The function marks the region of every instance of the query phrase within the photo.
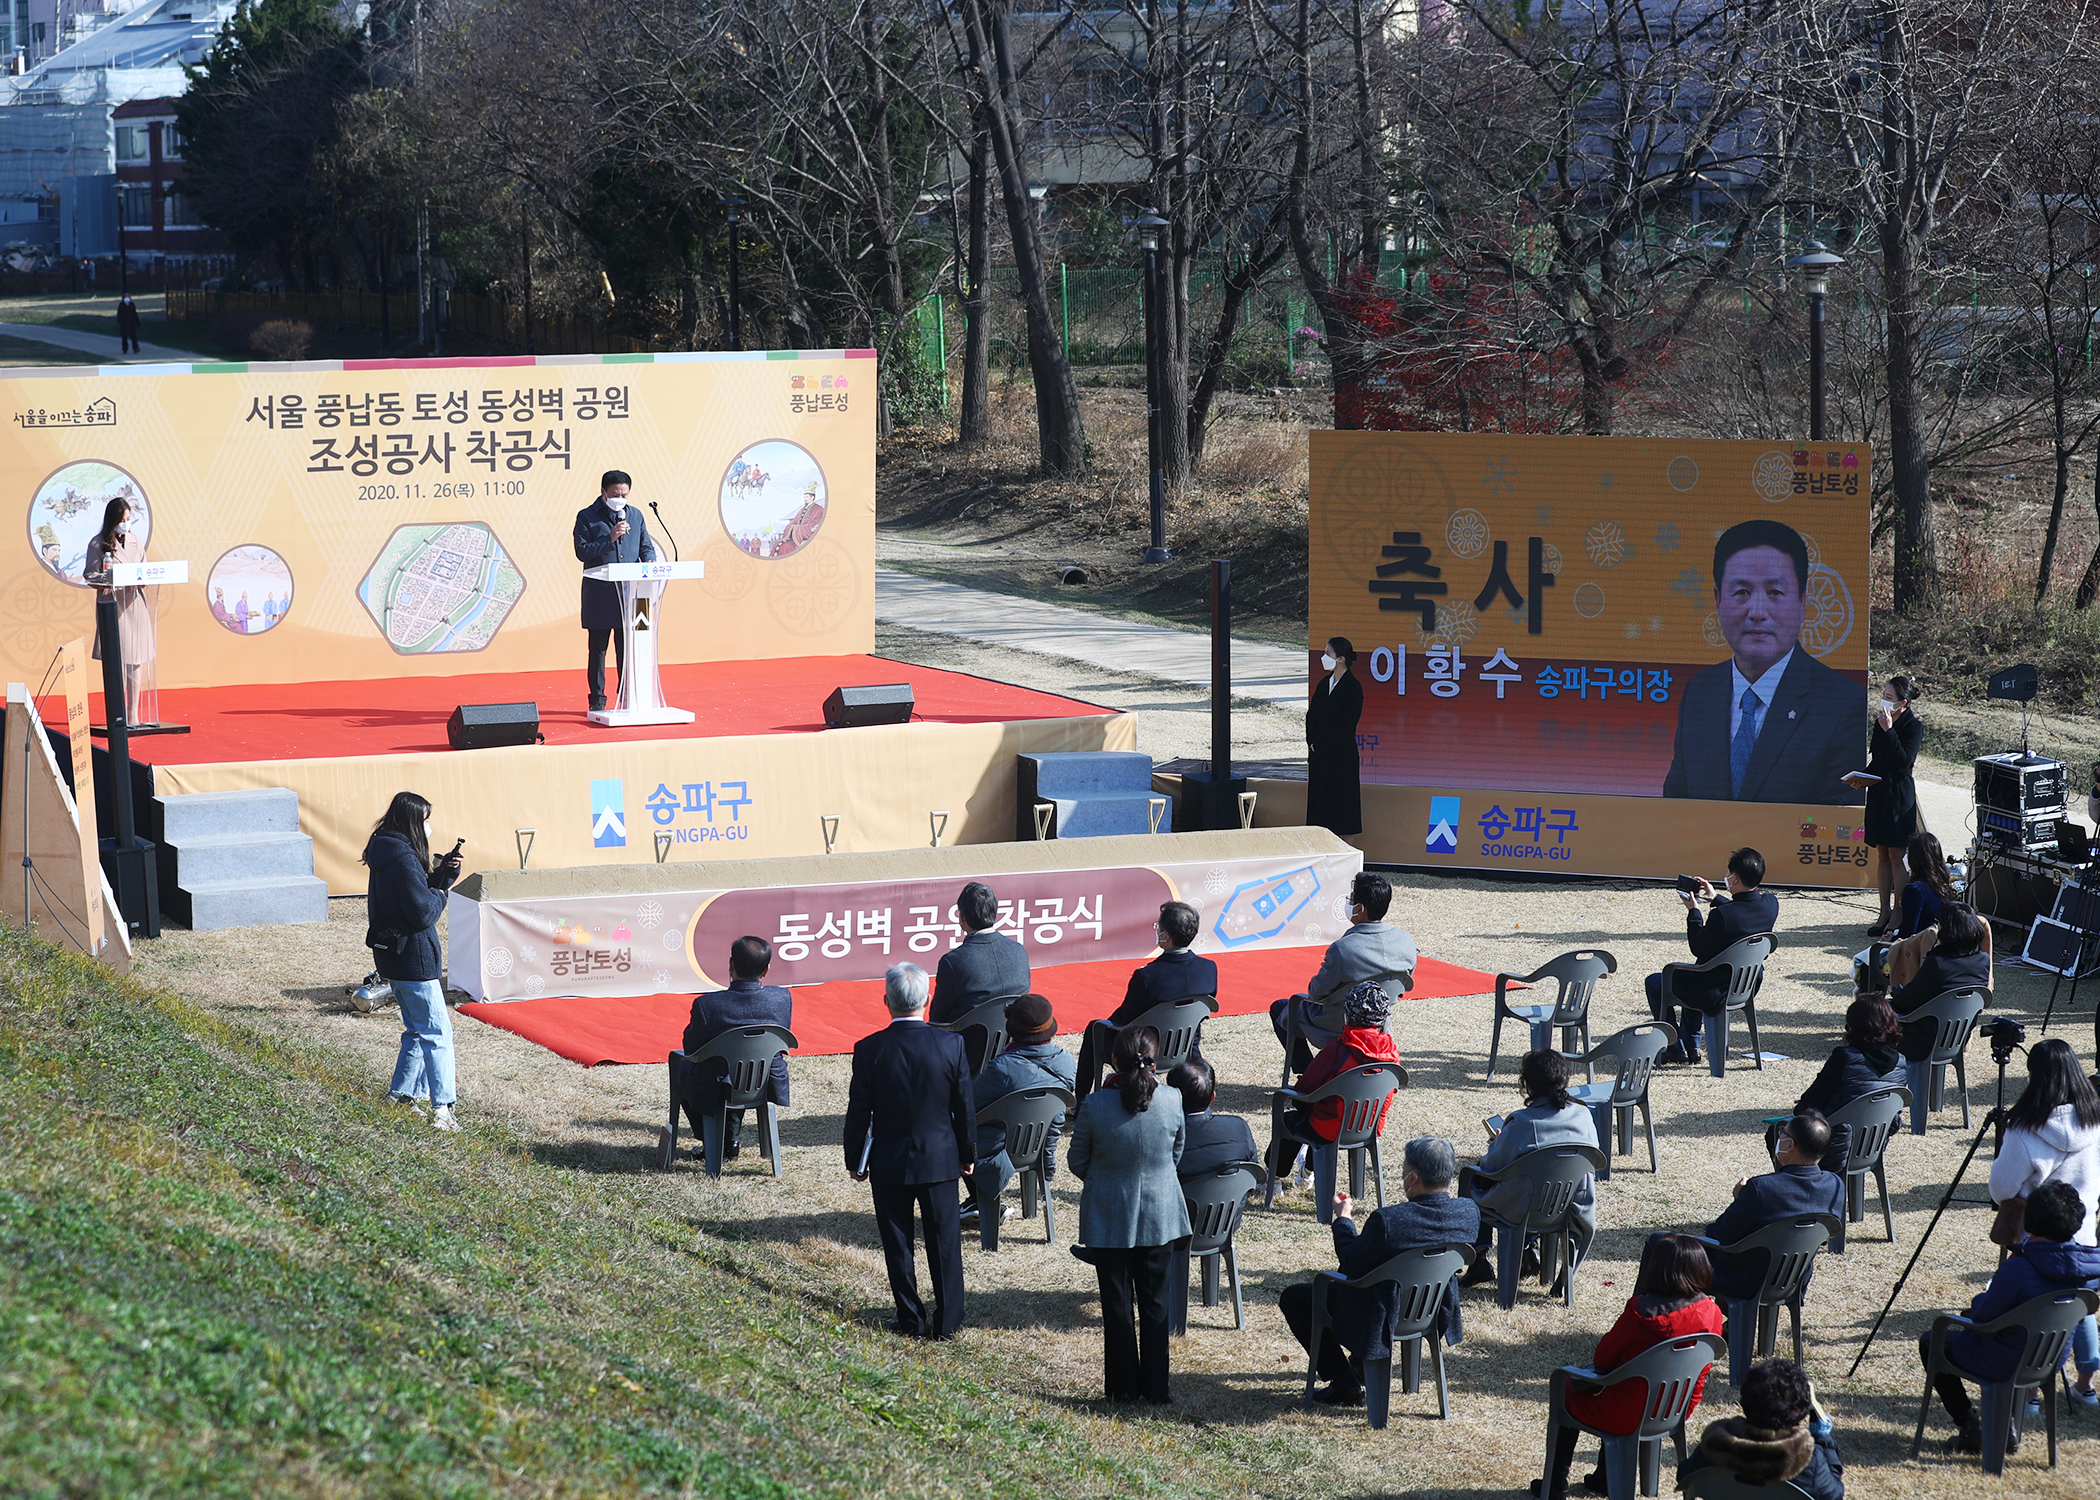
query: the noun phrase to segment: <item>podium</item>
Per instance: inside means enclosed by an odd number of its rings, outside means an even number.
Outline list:
[[[695,713],[665,704],[660,687],[658,646],[663,590],[670,580],[704,577],[704,562],[651,562],[608,564],[585,569],[583,577],[619,585],[623,657],[617,701],[609,708],[588,711],[592,723],[613,727],[694,722]]]
[[[190,726],[160,721],[157,684],[157,649],[147,660],[135,663],[122,660],[121,629],[102,631],[105,658],[115,656],[119,662],[119,680],[133,684],[127,689],[136,705],[126,709],[128,735],[189,734]],[[149,588],[188,583],[190,566],[185,559],[131,563],[111,562],[109,584],[110,589]],[[159,597],[157,592],[148,596],[155,640],[159,624]],[[91,733],[107,737],[107,725],[91,726]],[[98,607],[98,629],[102,616]]]

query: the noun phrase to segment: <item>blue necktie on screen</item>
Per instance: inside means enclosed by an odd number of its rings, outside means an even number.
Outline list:
[[[1743,781],[1759,731],[1762,702],[1753,688],[1746,687],[1740,702],[1741,715],[1738,729],[1732,741],[1730,755],[1732,796],[1740,796]]]

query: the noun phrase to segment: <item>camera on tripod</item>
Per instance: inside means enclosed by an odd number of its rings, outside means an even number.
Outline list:
[[[2009,1016],[2000,1016],[1993,1019],[1980,1029],[1989,1044],[1994,1063],[2002,1069],[2009,1062],[2013,1053],[2024,1045],[2027,1032],[2024,1024]]]

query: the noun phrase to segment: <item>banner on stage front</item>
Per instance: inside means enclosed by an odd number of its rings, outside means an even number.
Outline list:
[[[514,672],[583,663],[576,516],[597,498],[601,472],[619,469],[633,478],[627,519],[645,530],[658,558],[704,562],[705,577],[670,589],[662,607],[659,658],[667,663],[869,652],[873,645],[875,366],[864,350],[740,355],[680,355],[129,367],[1,372],[0,488],[19,520],[0,597],[0,672],[37,680],[61,642],[91,625],[94,595],[83,579],[87,549],[116,500],[152,559],[190,562],[188,581],[156,587],[160,687]]]
[[[1357,734],[1363,782],[1422,790],[1428,805],[1394,819],[1392,799],[1366,798],[1367,851],[1375,861],[1671,876],[1648,832],[1663,818],[1723,847],[1789,828],[1799,849],[1763,848],[1774,874],[1817,884],[1861,884],[1869,857],[1861,795],[1842,779],[1865,766],[1870,453],[1865,444],[1316,431],[1311,444],[1310,686],[1326,676],[1316,660],[1332,636],[1352,641],[1365,703]]]

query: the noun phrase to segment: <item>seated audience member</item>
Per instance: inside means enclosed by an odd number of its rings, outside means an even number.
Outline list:
[[[1473,1202],[1453,1195],[1457,1166],[1451,1143],[1436,1137],[1417,1137],[1404,1147],[1403,1201],[1372,1212],[1360,1230],[1352,1218],[1352,1199],[1344,1192],[1335,1193],[1332,1230],[1338,1270],[1354,1279],[1409,1249],[1470,1243],[1477,1232],[1478,1210]],[[1365,1289],[1329,1287],[1330,1326],[1322,1332],[1317,1372],[1328,1384],[1315,1398],[1329,1405],[1352,1406],[1363,1403],[1363,1361],[1392,1358],[1391,1333],[1399,1315],[1398,1287],[1387,1284]],[[1312,1286],[1309,1282],[1287,1286],[1279,1297],[1279,1310],[1301,1345],[1311,1352]],[[1456,1284],[1446,1289],[1438,1314],[1439,1337],[1449,1346],[1460,1342],[1463,1327]]]
[[[1294,1086],[1299,1093],[1311,1094],[1352,1068],[1373,1062],[1399,1062],[1399,1054],[1385,1027],[1392,1003],[1376,980],[1365,979],[1354,986],[1341,1002],[1343,1030],[1321,1050]],[[1292,1139],[1309,1133],[1325,1141],[1335,1141],[1340,1134],[1341,1104],[1336,1098],[1308,1106],[1277,1099],[1267,1166],[1279,1182],[1305,1148]]]
[[[1820,1113],[1808,1111],[1796,1113],[1781,1129],[1774,1149],[1777,1170],[1737,1181],[1732,1204],[1708,1228],[1707,1235],[1725,1248],[1770,1225],[1810,1214],[1828,1214],[1837,1218],[1842,1232],[1847,1207],[1843,1178],[1824,1170],[1820,1164],[1830,1144],[1830,1126]],[[1770,1257],[1763,1251],[1734,1256],[1717,1252],[1713,1257],[1712,1294],[1720,1300],[1755,1297],[1762,1284]]]
[[[1931,831],[1920,829],[1908,843],[1906,862],[1910,878],[1902,893],[1898,920],[1887,939],[1892,943],[1915,935],[1937,922],[1941,906],[1945,901],[1960,899],[1940,841]]]
[[[2027,1201],[2024,1242],[2012,1247],[1985,1289],[1970,1304],[1965,1315],[1976,1323],[1987,1323],[2037,1297],[2068,1288],[2100,1289],[2100,1249],[2075,1243],[2086,1218],[2086,1208],[2069,1182],[2051,1181],[2036,1189]],[[1937,1374],[1933,1385],[1960,1432],[1948,1444],[1949,1452],[1976,1453],[1983,1449],[1979,1416],[1965,1388],[1963,1377],[1981,1382],[2008,1379],[2022,1351],[2022,1335],[2013,1330],[1988,1338],[1968,1329],[1956,1329],[1946,1337],[1946,1352],[1960,1372]],[[1929,1359],[1930,1331],[1919,1337],[1921,1360]],[[2018,1450],[2016,1432],[2007,1452]]]
[[[1742,938],[1775,930],[1779,908],[1776,897],[1761,888],[1766,863],[1759,851],[1745,846],[1730,854],[1726,879],[1727,895],[1719,894],[1702,878],[1695,892],[1677,892],[1686,910],[1687,940],[1694,963],[1705,963]],[[1651,1016],[1676,1028],[1679,1041],[1662,1055],[1661,1062],[1696,1064],[1700,1059],[1701,1029],[1705,1015],[1718,1012],[1726,1002],[1727,975],[1719,971],[1689,979],[1677,976],[1677,994],[1663,994],[1664,974],[1650,974],[1645,982]],[[1699,902],[1711,903],[1711,914],[1701,915]]]
[[[1524,1106],[1507,1117],[1494,1135],[1488,1150],[1471,1172],[1499,1174],[1530,1150],[1571,1145],[1598,1147],[1593,1114],[1569,1094],[1571,1072],[1566,1056],[1548,1048],[1525,1054],[1520,1067],[1519,1087]],[[1520,1175],[1498,1183],[1483,1183],[1469,1175],[1460,1188],[1478,1201],[1484,1214],[1476,1245],[1480,1253],[1464,1281],[1467,1286],[1496,1280],[1489,1213],[1511,1222],[1521,1222],[1529,1211],[1532,1183]],[[1595,1191],[1593,1178],[1585,1180],[1573,1199],[1570,1236],[1573,1259],[1580,1262],[1595,1235]],[[1521,1262],[1527,1274],[1536,1266],[1536,1252],[1527,1239]]]
[[[1990,986],[1991,958],[1985,947],[1987,924],[1967,903],[1949,900],[1941,908],[1936,943],[1923,959],[1913,979],[1890,990],[1888,1002],[1899,1019],[1943,993]],[[1930,1055],[1938,1032],[1933,1022],[1903,1023],[1899,1050],[1907,1064],[1922,1064]],[[1910,1083],[1914,1095],[1923,1082],[1921,1075]]]
[[[1185,1140],[1177,1171],[1184,1181],[1230,1164],[1261,1159],[1251,1130],[1244,1118],[1214,1112],[1216,1085],[1210,1064],[1194,1056],[1168,1071],[1167,1082],[1181,1094],[1184,1104]]]
[[[1019,942],[993,929],[999,915],[996,894],[981,882],[969,882],[960,892],[956,908],[957,920],[966,933],[960,943],[941,958],[936,971],[934,993],[926,1019],[940,1025],[951,1024],[978,1005],[995,998],[1017,997],[1031,991],[1031,972],[1027,951]],[[974,1032],[965,1038],[973,1070],[983,1067],[981,1036]]]
[[[1105,1063],[1116,1032],[1156,1006],[1200,996],[1215,997],[1218,991],[1217,963],[1189,950],[1199,931],[1200,919],[1196,910],[1185,902],[1171,901],[1161,906],[1155,930],[1162,951],[1156,958],[1132,972],[1124,998],[1109,1018],[1090,1022],[1082,1039],[1077,1073],[1089,1088]],[[1195,1055],[1200,1056],[1200,1028]]]
[[[1384,922],[1391,902],[1391,886],[1384,876],[1361,871],[1352,883],[1349,929],[1328,947],[1321,966],[1304,993],[1274,1002],[1269,1010],[1279,1043],[1287,1045],[1293,1015],[1297,1016],[1301,1051],[1290,1062],[1292,1072],[1304,1070],[1314,1053],[1332,1042],[1344,1027],[1339,1000],[1363,980],[1378,980],[1390,999],[1397,999],[1411,984],[1418,957],[1414,941],[1407,932]]]
[[[1847,1007],[1843,1040],[1831,1053],[1816,1078],[1794,1103],[1793,1113],[1816,1112],[1826,1116],[1878,1090],[1901,1085],[1904,1076],[1899,1046],[1900,1027],[1885,998],[1865,995]],[[1835,1126],[1820,1164],[1827,1173],[1843,1174],[1849,1155],[1850,1126]],[[1767,1144],[1774,1147],[1785,1121],[1768,1128]]]
[[[772,1025],[792,1029],[792,996],[788,988],[764,985],[772,954],[771,944],[759,936],[742,936],[731,944],[729,957],[731,982],[726,990],[697,994],[680,1047],[691,1058],[719,1035],[741,1027]],[[706,1067],[690,1069],[684,1107],[695,1138],[695,1156],[703,1153],[702,1120],[719,1106],[727,1065],[717,1062]],[[787,1060],[784,1054],[773,1059],[766,1099],[778,1108],[789,1105],[790,1085]],[[725,1162],[739,1156],[744,1110],[732,1110],[721,1150]]]
[[[1075,1086],[1074,1057],[1055,1043],[1057,1025],[1051,1003],[1043,996],[1029,993],[1011,1002],[1005,1010],[1009,1038],[1007,1050],[987,1062],[972,1088],[978,1110],[1007,1094],[1044,1087],[1072,1091]],[[977,1168],[972,1180],[976,1196],[962,1211],[967,1219],[985,1204],[996,1203],[1020,1168],[1007,1156],[1005,1127],[994,1124],[978,1125]],[[1047,1134],[1041,1159],[1045,1184],[1053,1177],[1055,1153],[1065,1116],[1060,1115]]]
[[[1792,1483],[1815,1500],[1844,1500],[1843,1464],[1829,1418],[1816,1401],[1812,1385],[1799,1364],[1775,1358],[1756,1364],[1747,1372],[1740,1389],[1742,1416],[1721,1419],[1708,1426],[1688,1461],[1679,1469],[1679,1485],[1701,1469],[1715,1468],[1761,1485]]]
[[[1712,1274],[1705,1248],[1689,1236],[1670,1234],[1651,1239],[1644,1251],[1635,1291],[1616,1322],[1598,1342],[1589,1367],[1600,1375],[1608,1374],[1661,1342],[1699,1333],[1721,1334],[1724,1321],[1720,1310],[1707,1293]],[[1601,1391],[1570,1385],[1566,1398],[1568,1413],[1600,1431],[1629,1436],[1639,1430],[1648,1393],[1643,1385],[1629,1381]],[[1569,1471],[1580,1434],[1573,1428],[1556,1433],[1548,1461],[1550,1482],[1532,1480],[1531,1493],[1549,1500],[1566,1500]],[[1604,1493],[1602,1465],[1586,1479],[1586,1488]],[[1701,1398],[1705,1381],[1703,1376],[1686,1411],[1687,1422]]]

